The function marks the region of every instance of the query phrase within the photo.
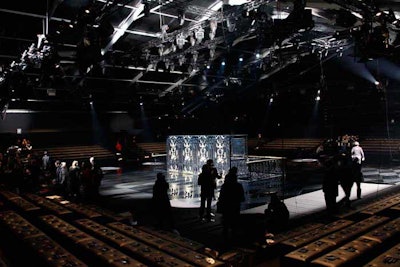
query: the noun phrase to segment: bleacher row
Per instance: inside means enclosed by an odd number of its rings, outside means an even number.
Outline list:
[[[315,149],[325,139],[317,138],[285,138],[283,139],[275,139],[261,144],[257,142],[253,139],[249,140],[248,144],[250,149],[252,149],[259,145],[258,150],[266,151],[287,150],[295,150],[299,148],[308,149]],[[400,146],[400,139],[371,138],[360,141],[361,145],[365,153],[392,152],[399,152]]]
[[[24,264],[28,263],[32,266],[157,266],[165,267],[179,266],[229,266],[236,261],[237,253],[228,253],[219,256],[217,252],[197,242],[167,231],[156,229],[150,226],[131,226],[124,223],[124,217],[107,210],[92,205],[71,203],[57,196],[50,196],[46,197],[32,194],[19,195],[3,189],[0,192],[0,225],[1,235],[0,246],[6,249],[12,240],[17,239],[16,248],[25,255]],[[25,253],[24,247],[30,253]]]
[[[370,266],[368,267],[400,266],[400,243],[399,239],[400,233],[400,193],[393,193],[374,201],[373,203],[365,204],[350,212],[346,212],[338,215],[335,220],[328,223],[317,223],[313,222],[302,225],[297,228],[276,235],[274,247],[281,253],[281,266],[325,266],[329,267],[346,266]]]
[[[115,159],[115,153],[99,145],[80,145],[78,146],[69,146],[51,147],[44,149],[37,149],[33,150],[39,155],[42,155],[45,150],[46,150],[53,160],[57,160],[58,159],[64,161],[68,161],[70,162],[74,160],[82,161],[83,160],[89,160],[89,157],[94,157],[99,160],[111,159]]]

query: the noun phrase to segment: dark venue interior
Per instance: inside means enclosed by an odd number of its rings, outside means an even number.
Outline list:
[[[400,0],[61,0],[2,0],[0,7],[0,266],[14,267],[19,266],[236,266],[283,266],[400,266],[400,97]],[[210,200],[211,211],[200,205]],[[211,183],[199,182],[199,177],[208,177]],[[206,197],[206,185],[212,189]]]

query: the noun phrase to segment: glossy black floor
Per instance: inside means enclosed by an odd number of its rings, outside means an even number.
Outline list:
[[[128,214],[128,211],[132,210],[138,223],[144,225],[156,225],[155,214],[153,214],[151,206],[152,189],[157,172],[165,172],[164,165],[157,165],[155,166],[138,166],[134,168],[124,168],[120,169],[112,168],[106,171],[100,190],[100,197],[97,203],[116,212]],[[229,239],[224,239],[222,233],[221,216],[215,213],[215,221],[211,222],[201,221],[198,216],[198,201],[195,194],[192,199],[186,200],[186,205],[179,205],[179,207],[173,207],[174,227],[181,235],[202,243],[211,248],[219,251],[222,253],[237,247],[255,249],[260,241],[263,241],[263,236],[265,229],[265,219],[263,214],[242,214],[240,220],[240,231],[237,236]],[[388,167],[365,167],[365,174],[366,182],[381,183],[390,183],[394,185],[400,181],[399,168],[394,166]],[[300,182],[301,179],[286,184],[286,195],[301,194],[321,189],[321,174],[318,172],[308,172],[307,179]],[[306,217],[290,222],[289,227],[295,226],[305,221],[313,220],[317,218],[322,221],[331,219],[323,213],[313,215],[313,218]],[[356,205],[364,201],[369,201],[364,199],[354,204]],[[393,174],[389,177],[386,173]]]

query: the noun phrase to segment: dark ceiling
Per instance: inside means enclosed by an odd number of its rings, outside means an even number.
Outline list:
[[[37,110],[49,110],[60,108],[79,109],[92,100],[99,108],[108,111],[127,110],[144,102],[153,116],[160,116],[167,113],[191,115],[211,104],[217,105],[233,95],[239,96],[254,87],[270,87],[263,96],[268,99],[277,93],[271,84],[294,82],[277,74],[284,72],[299,76],[332,59],[343,56],[353,57],[362,62],[377,57],[396,58],[398,42],[397,33],[400,29],[400,0],[326,0],[262,1],[172,0],[148,1],[100,0],[14,0],[0,2],[0,30],[1,104],[9,108],[27,108]],[[40,34],[46,34],[39,44]]]

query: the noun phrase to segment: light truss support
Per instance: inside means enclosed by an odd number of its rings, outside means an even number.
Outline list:
[[[179,79],[177,82],[169,86],[166,90],[162,91],[159,95],[159,97],[163,97],[164,96],[168,93],[173,91],[174,89],[183,84],[186,79]]]
[[[132,23],[139,18],[139,15],[143,12],[144,8],[144,4],[141,3],[141,0],[136,6],[136,8],[131,10],[131,11],[128,16],[124,19],[114,31],[114,33],[112,34],[110,42],[108,43],[102,51],[103,55],[112,48],[112,47],[123,35]]]

